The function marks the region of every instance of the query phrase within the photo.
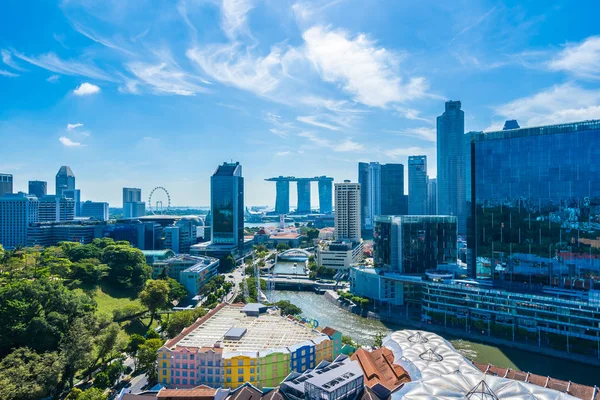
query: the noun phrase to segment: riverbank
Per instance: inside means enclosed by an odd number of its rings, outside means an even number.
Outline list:
[[[461,329],[444,327],[430,323],[426,324],[421,322],[408,319],[403,319],[401,323],[415,328],[434,332],[442,335],[446,337],[449,335],[459,338],[486,344],[491,344],[511,348],[528,352],[533,352],[541,354],[563,360],[568,360],[597,367],[600,367],[600,359],[582,355],[566,352],[544,347],[532,346],[531,344],[518,342],[472,332],[467,332]],[[330,290],[325,292],[325,298],[337,306],[355,314],[372,319],[377,319],[385,322],[396,323],[397,319],[395,320],[385,315],[381,315],[372,311],[366,311],[355,305],[344,304],[336,293]]]
[[[482,340],[463,338],[444,332],[437,332],[450,341],[455,348],[468,359],[481,363],[490,363],[499,367],[531,372],[544,376],[550,376],[567,381],[571,380],[583,384],[600,386],[600,367],[596,367],[569,360],[563,360],[536,352],[538,347],[532,347],[524,351],[502,345],[484,344]],[[303,316],[318,320],[320,327],[329,326],[340,331],[362,345],[372,345],[377,333],[385,335],[397,330],[418,328],[426,330],[432,330],[429,325],[417,326],[406,324],[404,320],[398,320],[392,322],[366,318],[340,307],[334,306],[325,296],[311,292],[281,291],[277,290],[273,292],[274,301],[283,300],[288,300],[303,309]]]

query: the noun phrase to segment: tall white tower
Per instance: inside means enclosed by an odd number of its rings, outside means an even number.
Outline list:
[[[346,180],[342,183],[335,183],[335,239],[339,241],[345,240],[346,241],[359,242],[361,237],[361,218],[360,195],[360,184],[351,182]]]

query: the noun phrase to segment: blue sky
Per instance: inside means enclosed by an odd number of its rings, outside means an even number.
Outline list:
[[[500,128],[504,120],[515,118],[524,126],[600,118],[600,34],[597,21],[599,1],[472,1],[334,0],[324,1],[252,0],[69,0],[61,1],[4,1],[0,17],[0,172],[13,173],[16,190],[26,190],[27,180],[48,180],[50,193],[54,191],[54,176],[61,164],[71,165],[84,198],[120,205],[122,186],[142,187],[145,197],[154,186],[167,186],[175,205],[208,205],[210,175],[222,160],[240,160],[245,171],[247,204],[274,204],[275,187],[262,179],[278,175],[314,176],[327,174],[335,178],[356,180],[358,161],[404,162],[408,155],[427,154],[430,175],[435,177],[435,117],[443,111],[445,99],[462,100],[467,131]]]

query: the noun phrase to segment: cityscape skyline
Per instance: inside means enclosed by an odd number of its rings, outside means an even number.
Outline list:
[[[326,174],[340,182],[354,179],[355,161],[407,164],[408,155],[427,154],[430,177],[436,177],[435,120],[445,99],[459,99],[465,111],[465,131],[501,128],[505,120],[516,119],[522,127],[600,118],[597,74],[593,68],[599,56],[592,11],[597,5],[590,1],[573,8],[566,1],[529,3],[528,7],[487,1],[465,3],[458,7],[436,4],[386,4],[375,11],[359,1],[258,3],[247,1],[236,19],[227,8],[209,2],[165,10],[159,5],[154,15],[125,5],[116,11],[114,2],[92,8],[84,3],[66,2],[58,6],[41,1],[31,14],[19,2],[11,3],[0,18],[2,62],[0,76],[0,135],[4,148],[0,171],[15,175],[14,191],[27,191],[27,181],[37,179],[49,182],[48,192],[54,192],[52,176],[38,173],[69,164],[80,178],[83,198],[119,203],[121,187],[141,186],[145,193],[158,185],[167,185],[177,205],[208,205],[209,171],[224,158],[238,160],[246,166],[248,204],[263,204],[262,195],[273,190],[263,178],[280,175],[315,176]],[[195,168],[182,170],[174,160],[195,159]],[[373,81],[360,79],[363,70],[375,71]],[[430,29],[414,25],[427,16]],[[43,14],[49,18],[44,27],[35,21]],[[347,58],[329,50],[345,47]],[[220,50],[231,56],[230,61],[221,58]],[[27,140],[26,154],[19,144]]]

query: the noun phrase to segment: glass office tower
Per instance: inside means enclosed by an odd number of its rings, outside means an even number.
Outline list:
[[[515,254],[524,254],[530,257],[536,256],[563,262],[567,257],[572,259],[569,275],[585,276],[598,275],[600,250],[600,120],[475,134],[471,143],[471,216],[469,220],[468,246],[470,253],[470,275],[494,277],[493,270],[498,274],[498,267],[504,267],[506,259]],[[549,283],[551,276],[535,276],[543,283]]]
[[[55,192],[57,196],[62,196],[64,190],[75,190],[75,177],[72,170],[69,166],[61,166],[56,176],[56,188]]]
[[[244,233],[244,180],[242,176],[242,167],[239,162],[233,163],[229,163],[225,162],[217,168],[211,178],[212,243],[216,244],[237,246],[240,253],[243,249]]]
[[[403,215],[407,214],[407,200],[404,194],[404,164],[383,164],[381,167],[381,215]]]
[[[455,264],[457,260],[457,218],[453,216],[377,216],[375,220],[373,239],[373,252],[374,266],[385,271],[406,274],[421,274],[428,270],[437,269],[438,265],[447,264]]]

